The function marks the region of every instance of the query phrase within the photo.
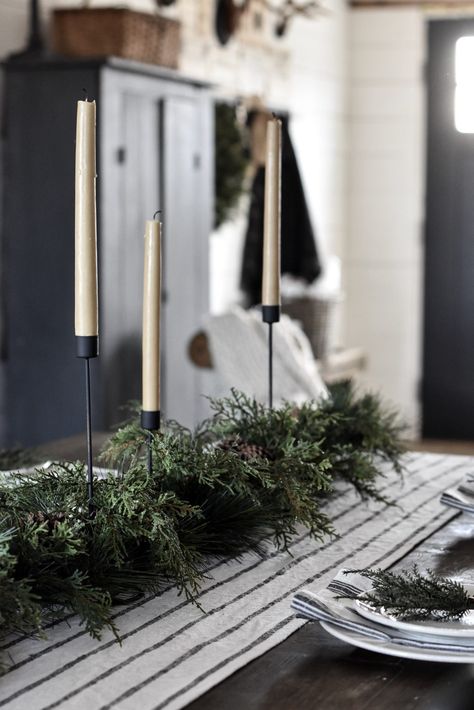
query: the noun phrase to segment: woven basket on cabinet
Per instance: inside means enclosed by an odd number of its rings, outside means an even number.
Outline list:
[[[110,8],[56,9],[53,14],[53,45],[56,52],[63,55],[81,57],[115,56],[143,62],[156,64],[170,68],[177,68],[181,43],[181,26],[178,21],[160,16],[126,9]]]

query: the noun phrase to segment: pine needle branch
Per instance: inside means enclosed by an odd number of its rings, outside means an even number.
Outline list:
[[[377,569],[349,570],[359,574],[372,581],[373,589],[358,598],[377,608],[383,608],[398,618],[405,620],[419,620],[434,619],[447,621],[460,619],[469,611],[474,609],[474,600],[459,582],[437,575],[431,570],[427,570],[425,574],[421,574],[416,565],[410,570],[404,570],[399,573]]]

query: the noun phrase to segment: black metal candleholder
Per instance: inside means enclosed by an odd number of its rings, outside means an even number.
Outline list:
[[[87,453],[87,479],[88,507],[90,518],[94,517],[95,513],[93,482],[93,466],[92,443],[91,408],[91,389],[90,366],[90,359],[97,357],[99,350],[99,343],[98,336],[76,336],[77,357],[84,359],[85,363],[86,414],[86,431]]]
[[[279,305],[262,305],[262,316],[263,322],[269,324],[268,351],[268,375],[269,395],[268,400],[270,409],[273,408],[273,327],[272,329],[273,323],[279,322],[281,309]]]
[[[153,433],[160,430],[161,418],[161,414],[160,410],[151,411],[147,410],[141,410],[141,427],[148,432],[147,453],[147,462],[149,475],[152,475],[153,471],[153,455],[152,451]]]

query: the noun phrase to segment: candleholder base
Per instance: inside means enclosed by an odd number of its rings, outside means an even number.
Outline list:
[[[156,431],[160,429],[161,421],[161,414],[160,410],[153,411],[149,410],[141,410],[141,428],[151,431]]]
[[[280,317],[281,307],[278,305],[262,305],[262,316],[263,322],[271,324],[280,321]]]
[[[76,336],[76,356],[79,358],[94,358],[98,356],[99,352],[99,340],[98,336],[94,335],[95,336]]]

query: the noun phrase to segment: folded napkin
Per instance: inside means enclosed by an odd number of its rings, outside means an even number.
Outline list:
[[[296,593],[291,603],[292,608],[296,611],[298,617],[310,620],[322,621],[383,643],[390,643],[413,648],[422,648],[440,651],[466,654],[467,650],[474,650],[474,643],[472,639],[460,640],[455,642],[448,639],[440,642],[439,637],[433,636],[420,630],[416,635],[389,628],[370,621],[358,615],[354,609],[351,600],[338,598],[341,593],[354,598],[371,588],[371,581],[355,573],[344,574],[342,569],[326,590],[316,593],[306,590],[302,590]]]
[[[451,488],[443,492],[439,501],[443,504],[460,510],[469,513],[474,514],[474,483],[468,480],[456,488]]]

